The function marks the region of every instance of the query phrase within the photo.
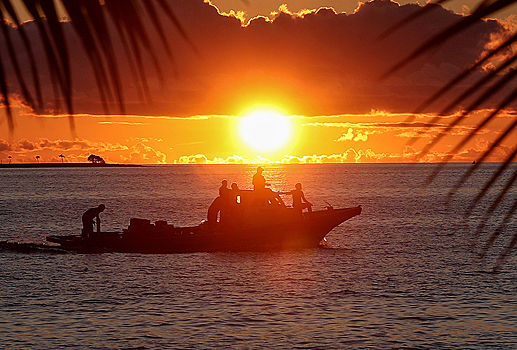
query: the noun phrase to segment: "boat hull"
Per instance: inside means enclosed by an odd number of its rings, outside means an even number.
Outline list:
[[[93,233],[88,239],[83,239],[79,236],[48,236],[47,241],[60,244],[60,248],[81,252],[120,252],[143,253],[178,253],[228,251],[264,251],[300,249],[317,247],[325,236],[334,228],[343,222],[361,213],[361,207],[339,209],[331,209],[307,213],[302,216],[283,216],[288,218],[284,222],[275,220],[270,221],[257,219],[260,224],[254,225],[244,225],[236,223],[226,225],[218,224],[210,229],[208,224],[192,227],[183,227],[159,229],[159,226],[149,225],[126,230],[122,233],[110,232]]]

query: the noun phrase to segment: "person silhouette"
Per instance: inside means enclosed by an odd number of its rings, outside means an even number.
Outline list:
[[[259,166],[256,173],[253,177],[252,182],[254,191],[253,200],[253,205],[257,205],[262,206],[268,204],[268,199],[269,195],[268,190],[270,190],[265,188],[271,184],[266,183],[264,176],[262,175],[263,171],[263,168]]]
[[[262,175],[263,169],[261,166],[257,167],[257,171],[255,175],[253,176],[252,185],[253,183],[254,190],[259,190],[264,189],[267,184],[266,183],[264,176]]]
[[[93,231],[94,218],[96,219],[98,231],[100,231],[100,221],[99,214],[106,209],[104,204],[100,204],[98,207],[89,209],[82,215],[82,221],[83,225],[82,238],[87,239]]]
[[[228,188],[228,182],[225,178],[225,180],[222,180],[221,185],[219,189],[219,195],[221,198],[223,206],[224,205],[228,204],[230,200],[231,195],[230,188]]]
[[[241,192],[239,188],[237,182],[236,184],[235,182],[231,184],[231,203],[234,204],[241,204],[242,199],[241,196]]]
[[[310,214],[312,211],[312,206],[313,204],[311,203],[306,199],[304,194],[302,190],[302,186],[300,182],[295,185],[295,189],[285,193],[283,194],[287,194],[292,195],[293,199],[292,201],[293,203],[293,208],[301,213],[302,213],[303,209],[307,209]]]
[[[224,218],[227,214],[228,207],[230,206],[231,196],[231,191],[228,187],[227,188],[228,184],[227,180],[222,180],[221,185],[219,188],[219,195],[212,203],[209,207],[207,215],[207,220],[209,224],[209,229],[213,230],[218,221],[218,215],[219,217],[219,222],[224,221]]]

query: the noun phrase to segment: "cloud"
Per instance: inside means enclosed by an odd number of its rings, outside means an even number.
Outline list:
[[[9,151],[13,150],[12,149],[11,144],[4,140],[0,140],[0,152]]]
[[[120,40],[115,40],[127,112],[136,115],[174,116],[211,115],[234,115],[251,103],[270,103],[284,105],[292,114],[307,115],[330,115],[346,113],[363,113],[376,109],[398,112],[410,112],[433,92],[480,56],[492,39],[504,35],[508,29],[495,20],[480,21],[440,47],[426,54],[388,79],[380,81],[379,77],[421,43],[443,28],[455,23],[461,16],[439,7],[404,27],[385,40],[379,40],[379,35],[392,25],[421,8],[418,4],[401,5],[390,0],[378,0],[362,3],[353,14],[338,13],[328,8],[294,14],[284,7],[271,22],[261,17],[251,20],[247,26],[242,25],[239,14],[223,15],[213,6],[201,0],[169,0],[197,52],[183,39],[172,25],[164,27],[173,48],[174,62],[170,62],[163,50],[155,49],[165,78],[163,85],[154,70],[147,69],[147,79],[151,93],[150,101],[142,101],[138,85],[133,79]],[[64,23],[63,27],[67,36],[72,63],[76,112],[98,114],[104,112],[89,63],[69,23]],[[44,50],[39,41],[34,22],[25,25],[38,61],[45,62]],[[52,93],[53,89],[45,69],[40,69],[48,111],[57,110]],[[151,46],[160,48],[159,35],[151,35]],[[13,92],[19,92],[16,80],[10,75],[9,82]],[[143,54],[143,65],[152,68],[151,56]],[[25,76],[30,76],[26,57],[21,57]],[[14,42],[22,40],[12,27]],[[432,106],[434,113],[442,107],[445,102]],[[0,38],[0,52],[6,52],[4,42]],[[10,63],[6,62],[6,72],[12,72]],[[117,110],[116,105],[110,103],[110,111]]]
[[[366,132],[364,133],[359,132],[359,133],[354,134],[353,130],[352,128],[348,128],[348,130],[346,134],[344,134],[339,138],[335,141],[341,142],[342,141],[347,141],[351,140],[356,141],[367,141],[368,137]]]
[[[224,160],[221,159],[220,161],[225,164],[242,164],[246,163],[246,160],[242,157],[237,155],[233,155],[229,157],[228,157]],[[218,161],[219,161],[219,159],[215,159]]]
[[[226,158],[219,158],[217,157],[211,160],[207,158],[204,154],[199,154],[183,156],[173,162],[175,164],[309,164],[332,163],[347,163],[370,162],[377,162],[388,156],[385,154],[377,154],[370,149],[362,150],[355,150],[354,148],[350,148],[341,154],[323,155],[291,156],[287,155],[280,160],[276,161],[261,157],[257,157],[253,159],[248,159],[238,155],[233,155]]]
[[[36,148],[40,149],[61,150],[63,151],[68,150],[88,150],[96,147],[88,141],[77,140],[75,141],[61,140],[51,141],[48,139],[41,139],[40,141],[34,144]]]
[[[4,140],[0,140],[0,152],[5,151],[11,151],[21,153],[32,151],[39,151],[44,150],[59,151],[80,150],[97,149],[100,144],[94,144],[88,141],[82,140],[77,140],[73,141],[67,140],[56,140],[52,141],[46,138],[43,138],[38,141],[30,141],[27,139],[23,138],[18,141],[10,143]],[[110,144],[102,143],[104,145],[108,145]]]
[[[348,128],[348,132],[347,133],[342,135],[337,141],[348,141],[353,139],[354,137],[353,130],[352,128]]]
[[[146,125],[150,125],[151,123],[136,122],[118,121],[100,121],[99,124],[118,125],[132,125],[139,126]]]
[[[359,133],[354,137],[354,141],[367,141],[368,137],[366,134]]]
[[[196,154],[194,155],[182,156],[178,159],[174,161],[174,164],[266,164],[275,163],[270,160],[259,156],[254,159],[247,159],[239,155],[233,155],[226,158],[216,157],[212,159],[208,159],[204,154]]]
[[[423,156],[417,148],[407,145],[399,152],[376,152],[369,148],[350,147],[342,153],[303,155],[305,156],[286,155],[282,158],[278,160],[273,160],[261,157],[250,159],[235,154],[226,158],[217,157],[210,159],[204,154],[189,155],[180,157],[172,162],[175,164],[313,164],[336,163],[401,163],[424,162],[443,162],[450,156],[450,152],[442,150],[432,150]],[[490,146],[491,142],[483,139],[478,139],[474,146],[463,150],[453,155],[449,161],[456,162],[471,162],[478,159]],[[498,146],[486,160],[488,162],[500,162],[513,152],[513,148],[505,146]]]
[[[14,142],[10,142],[0,139],[0,158],[5,158],[10,155],[15,157],[13,159],[17,162],[33,162],[36,155],[40,155],[42,161],[62,161],[58,154],[64,154],[68,161],[85,162],[89,154],[98,154],[107,160],[110,152],[128,152],[129,148],[127,145],[123,145],[119,143],[99,142],[95,142],[87,140],[50,140],[46,138],[42,138],[36,141],[31,141],[24,138]],[[159,156],[156,158],[152,158],[156,163],[163,159]]]
[[[420,119],[427,118],[431,120],[432,116],[426,115],[415,115],[415,121],[404,121],[398,122],[394,121],[382,122],[312,122],[302,124],[306,126],[345,129],[347,130],[335,141],[339,142],[350,141],[368,141],[368,135],[388,133],[393,133],[393,136],[404,138],[433,138],[439,133],[444,133],[449,135],[462,136],[467,135],[477,127],[473,124],[463,124],[455,125],[451,130],[446,130],[450,125],[446,123],[433,121],[424,121]],[[494,132],[485,127],[475,133],[479,135],[488,134]],[[372,115],[356,116],[350,116],[346,117],[356,119],[361,118],[366,119]],[[398,115],[392,115],[386,114],[384,118],[396,117]],[[508,114],[503,111],[500,117],[508,117]]]
[[[195,154],[197,155],[182,156],[174,163],[178,164],[205,164],[209,163],[207,157],[202,154]]]
[[[31,142],[26,139],[23,139],[19,141],[17,145],[19,149],[23,150],[27,150],[31,151],[37,148],[38,146]]]
[[[135,163],[139,164],[143,163],[166,164],[166,155],[162,152],[144,144],[140,142],[135,145],[131,146],[129,150],[130,151],[129,156],[120,155],[120,157],[124,162]]]
[[[131,137],[127,139],[126,140],[126,141],[141,142],[147,143],[152,142],[163,142],[163,139],[159,138],[145,137]]]

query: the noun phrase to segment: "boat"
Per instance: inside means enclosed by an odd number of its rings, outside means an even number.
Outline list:
[[[221,213],[219,221],[206,221],[196,226],[186,227],[177,227],[164,221],[158,221],[154,223],[147,219],[131,218],[129,227],[121,232],[92,232],[86,239],[80,235],[58,236],[51,235],[46,237],[46,241],[57,244],[60,249],[84,253],[107,252],[136,253],[154,253],[158,254],[225,251],[268,251],[301,249],[317,247],[331,230],[345,221],[361,213],[361,206],[337,209],[329,206],[326,209],[303,213],[296,209],[278,205],[269,205],[259,206],[249,205],[245,206],[241,204]]]

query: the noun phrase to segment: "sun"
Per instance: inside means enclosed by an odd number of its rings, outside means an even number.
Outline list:
[[[240,136],[248,146],[258,151],[273,151],[278,150],[288,143],[291,135],[291,126],[289,118],[273,110],[259,110],[250,113],[241,118],[239,129]]]

